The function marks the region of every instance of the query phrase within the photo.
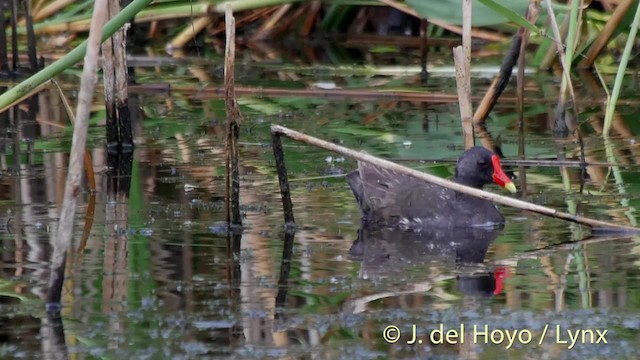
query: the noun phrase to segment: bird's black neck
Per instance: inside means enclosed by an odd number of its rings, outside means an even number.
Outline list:
[[[472,178],[460,178],[456,177],[454,180],[458,183],[464,185],[472,187],[479,189],[482,189],[484,185],[483,181],[481,180],[476,179]]]

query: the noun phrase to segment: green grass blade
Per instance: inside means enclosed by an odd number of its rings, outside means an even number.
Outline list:
[[[543,35],[544,31],[532,24],[524,17],[511,9],[504,6],[500,4],[493,0],[478,0],[483,4],[495,12],[499,14],[510,21],[518,25],[527,29],[533,33]]]

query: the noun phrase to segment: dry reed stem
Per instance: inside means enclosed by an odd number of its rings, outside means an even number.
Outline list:
[[[51,311],[59,311],[65,267],[66,253],[72,242],[73,227],[76,208],[77,198],[80,192],[80,185],[83,169],[83,163],[80,159],[84,154],[88,129],[88,124],[97,76],[98,61],[102,31],[107,18],[107,0],[96,0],[94,8],[82,75],[76,115],[77,120],[73,135],[71,152],[62,208],[60,215],[59,224],[54,242],[54,249],[51,259],[51,272],[47,297],[47,308]]]
[[[239,151],[238,146],[239,128],[242,118],[237,102],[235,91],[235,21],[231,7],[228,4],[225,9],[225,21],[226,35],[225,58],[224,85],[225,87],[225,105],[227,120],[227,133],[225,150],[226,182],[225,204],[226,210],[226,219],[228,224],[241,225],[241,219],[239,201]]]
[[[188,42],[193,40],[197,35],[213,22],[213,18],[211,16],[207,15],[196,19],[191,23],[177,35],[175,36],[167,46],[170,49],[179,49],[184,47]]]
[[[460,112],[463,133],[464,145],[465,149],[469,149],[475,145],[474,130],[472,119],[473,114],[471,100],[470,77],[468,71],[468,61],[462,47],[459,46],[453,49],[453,54],[456,70],[456,80]]]

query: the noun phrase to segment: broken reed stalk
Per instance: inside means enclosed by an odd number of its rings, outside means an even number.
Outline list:
[[[112,152],[129,152],[133,150],[133,138],[130,113],[129,112],[128,102],[127,79],[128,79],[126,57],[126,39],[125,28],[123,27],[114,32],[111,37],[104,42],[102,46],[103,62],[103,70],[105,105],[107,117],[106,122],[106,135],[108,150]],[[116,1],[109,1],[109,17],[111,18],[117,15],[120,11],[120,4]]]
[[[464,50],[465,61],[464,65],[466,74],[470,74],[471,43],[472,38],[471,34],[472,30],[472,0],[462,0],[462,19],[463,23],[462,38],[462,46]],[[469,85],[470,83],[470,77],[469,80]]]
[[[319,147],[357,160],[366,162],[385,169],[404,175],[412,176],[418,179],[475,197],[489,200],[499,204],[533,212],[547,216],[553,217],[592,227],[631,232],[640,232],[640,228],[636,228],[631,226],[621,225],[599,220],[592,219],[559,211],[551,208],[504,196],[459,184],[436,176],[425,173],[364,153],[360,152],[325,141],[287,128],[279,125],[271,125],[271,134],[282,135],[294,140]]]
[[[471,35],[472,5],[471,0],[463,0],[462,5],[462,19],[463,23],[462,42],[462,46],[454,47],[453,53],[456,75],[456,81],[460,112],[461,123],[463,132],[464,148],[468,149],[475,146],[475,140],[473,124],[473,113],[471,99],[471,79],[470,75]]]
[[[462,125],[464,144],[465,149],[469,149],[475,145],[474,129],[472,119],[473,114],[471,101],[470,78],[468,70],[469,68],[468,64],[469,60],[466,56],[462,47],[460,46],[453,49],[453,54],[456,71],[456,80],[459,102],[460,113]]]
[[[483,124],[507,85],[511,76],[515,65],[521,52],[521,49],[525,48],[529,37],[530,33],[526,28],[520,27],[518,31],[513,36],[510,48],[505,55],[499,71],[478,107],[477,108],[473,118],[474,124]],[[527,13],[527,19],[530,23],[535,24],[539,15],[540,9],[538,0],[530,1]],[[518,71],[524,73],[524,65],[520,64]]]
[[[76,203],[79,192],[83,169],[82,159],[84,154],[88,129],[88,121],[90,114],[94,90],[97,79],[97,68],[101,38],[102,28],[106,20],[107,0],[97,0],[94,5],[91,27],[87,44],[87,51],[85,57],[76,113],[77,121],[74,128],[71,151],[62,209],[60,215],[59,224],[54,242],[54,249],[51,259],[51,272],[47,297],[47,311],[55,312],[59,311],[63,284],[67,250],[70,246],[72,241],[73,225],[76,208]]]
[[[280,134],[276,133],[272,131],[272,148],[274,155],[279,182],[284,214],[285,226],[294,226],[295,222],[293,213],[288,176],[286,166],[284,160],[284,154]]]
[[[503,59],[500,69],[479,105],[477,107],[473,118],[474,124],[483,124],[500,97],[507,85],[511,76],[519,54],[522,38],[518,31],[513,37],[513,39],[509,48]]]
[[[225,58],[224,75],[225,97],[225,104],[227,120],[227,132],[225,148],[226,162],[226,189],[225,198],[226,220],[228,224],[241,225],[242,222],[240,214],[239,197],[239,152],[238,147],[239,127],[242,117],[238,106],[234,87],[235,81],[234,73],[235,71],[235,20],[230,4],[225,7],[225,25],[226,37]]]

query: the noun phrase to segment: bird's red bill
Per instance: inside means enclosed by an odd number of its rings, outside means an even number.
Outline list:
[[[499,157],[498,155],[492,155],[492,162],[494,170],[493,177],[493,181],[500,186],[512,192],[515,192],[515,186],[510,179],[506,174],[502,168]]]

